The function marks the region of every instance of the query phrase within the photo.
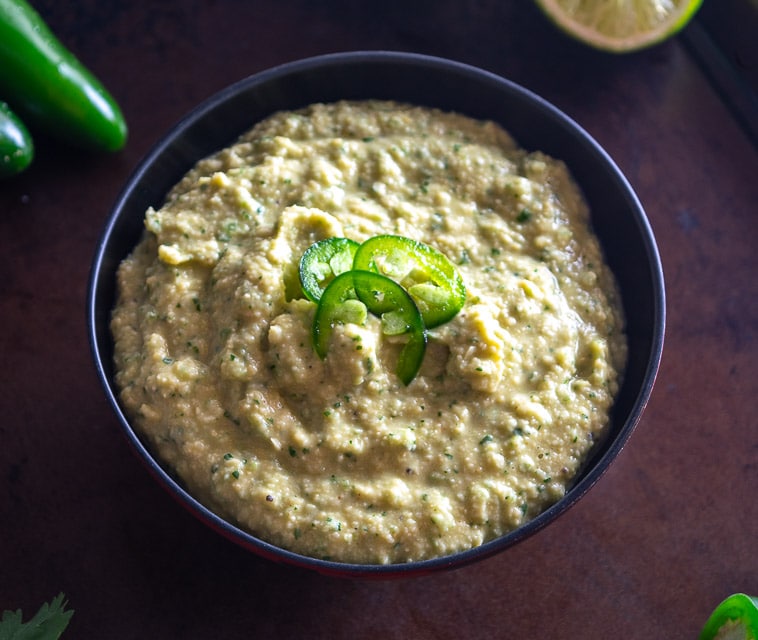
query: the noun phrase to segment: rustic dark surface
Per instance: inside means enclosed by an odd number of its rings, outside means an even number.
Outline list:
[[[319,3],[308,0],[109,2],[58,3],[47,0],[35,4],[62,40],[104,81],[124,109],[132,135],[123,153],[95,158],[41,139],[35,164],[25,175],[0,183],[0,605],[30,613],[62,590],[76,612],[64,638],[461,638],[694,638],[715,604],[734,591],[758,592],[758,341],[758,258],[758,153],[679,39],[628,57],[608,56],[564,38],[527,2],[494,0],[362,3],[347,0]],[[668,327],[661,372],[644,417],[617,461],[582,501],[548,528],[499,556],[458,571],[404,581],[359,582],[325,577],[260,560],[207,530],[157,487],[128,448],[96,378],[87,341],[84,309],[90,260],[109,209],[127,176],[160,135],[195,104],[233,81],[276,64],[316,54],[355,49],[392,49],[440,55],[483,67],[531,88],[572,116],[608,150],[638,192],[658,240],[667,281]]]

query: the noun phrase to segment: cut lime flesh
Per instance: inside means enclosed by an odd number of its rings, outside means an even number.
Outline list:
[[[577,39],[599,49],[615,52],[634,51],[662,41],[675,34],[689,22],[702,3],[702,0],[535,0],[544,13],[562,30]]]

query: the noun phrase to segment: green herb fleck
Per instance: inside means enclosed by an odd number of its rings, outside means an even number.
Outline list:
[[[519,213],[516,218],[516,221],[520,223],[524,223],[530,220],[532,216],[532,214],[528,209],[524,208]]]

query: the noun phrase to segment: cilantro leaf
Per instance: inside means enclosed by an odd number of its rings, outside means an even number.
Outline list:
[[[0,620],[0,640],[57,640],[66,628],[74,611],[72,610],[65,611],[66,603],[62,592],[49,603],[44,603],[36,614],[28,622],[23,623],[21,610],[11,611],[4,611]]]

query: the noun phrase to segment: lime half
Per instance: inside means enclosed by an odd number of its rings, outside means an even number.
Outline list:
[[[598,49],[619,53],[637,50],[662,41],[676,33],[688,23],[704,0],[534,0],[537,4],[558,27],[573,37]]]

